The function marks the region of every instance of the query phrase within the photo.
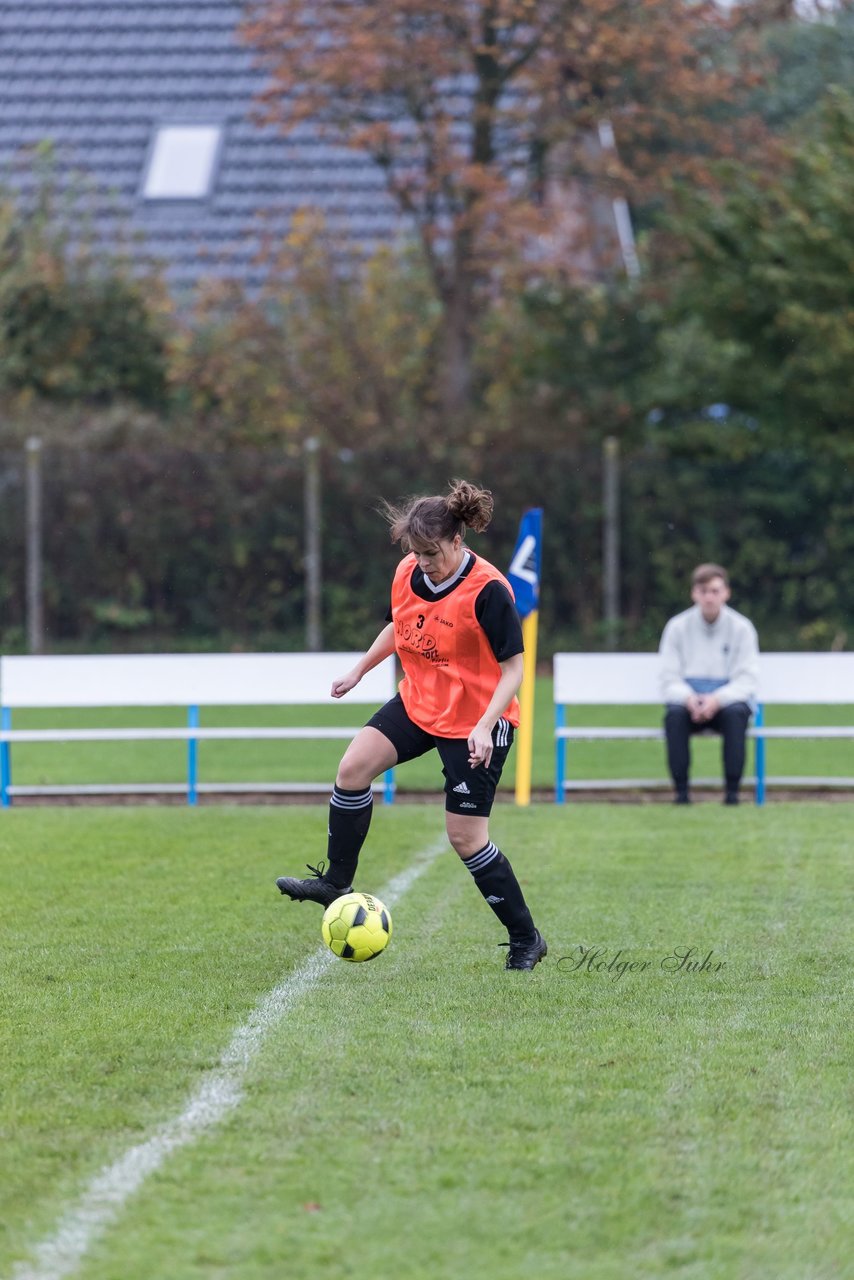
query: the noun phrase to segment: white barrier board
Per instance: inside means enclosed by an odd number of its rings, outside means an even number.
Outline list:
[[[363,654],[359,652],[319,653],[185,654],[48,656],[5,656],[0,659],[0,704],[7,707],[64,707],[202,705],[299,705],[333,703],[330,693],[332,681],[348,672]],[[372,670],[340,702],[383,704],[396,690],[396,667],[391,657]]]

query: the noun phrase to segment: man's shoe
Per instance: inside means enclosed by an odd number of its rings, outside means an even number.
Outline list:
[[[512,940],[506,944],[509,948],[505,963],[505,970],[530,970],[547,955],[547,943],[538,930],[535,930],[534,938],[526,940]]]
[[[331,883],[324,874],[325,864],[321,862],[318,866],[306,865],[313,875],[309,878],[283,877],[277,879],[276,883],[281,893],[295,901],[314,901],[325,907],[329,905],[341,896],[351,892],[352,887],[342,888]]]
[[[738,805],[740,802],[740,798],[738,792],[727,792],[724,798],[724,805]]]
[[[672,803],[679,805],[687,805],[692,803],[690,796],[687,792],[677,792]]]

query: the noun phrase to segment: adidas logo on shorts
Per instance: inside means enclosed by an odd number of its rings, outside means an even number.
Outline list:
[[[453,788],[454,793],[466,794],[466,795],[470,794],[470,790],[464,780],[459,784]]]

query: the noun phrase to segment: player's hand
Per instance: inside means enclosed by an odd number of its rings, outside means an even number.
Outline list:
[[[493,749],[493,744],[491,732],[483,726],[477,724],[468,736],[467,743],[469,751],[469,761],[470,767],[475,768],[481,765],[488,766],[491,760]]]
[[[334,681],[331,687],[331,696],[334,698],[339,698],[343,696],[355,687],[361,679],[361,675],[352,670],[344,676]]]

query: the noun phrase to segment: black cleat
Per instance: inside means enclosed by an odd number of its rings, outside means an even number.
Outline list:
[[[526,940],[512,940],[506,944],[509,948],[505,963],[505,970],[532,970],[547,954],[547,943],[538,930],[535,930],[534,938]]]
[[[293,877],[281,877],[276,880],[277,886],[282,894],[296,901],[312,900],[326,907],[340,897],[351,892],[351,887],[342,888],[331,883],[324,874],[326,864],[320,863],[317,867],[307,863],[308,870],[312,872],[312,876],[304,879]]]

